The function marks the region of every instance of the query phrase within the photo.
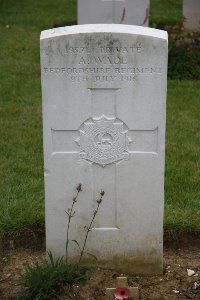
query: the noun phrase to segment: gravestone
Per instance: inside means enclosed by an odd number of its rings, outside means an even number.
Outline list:
[[[200,0],[183,0],[183,15],[186,19],[184,24],[186,29],[195,29],[200,30]]]
[[[167,70],[167,32],[136,26],[111,24],[103,25],[97,24],[66,27],[43,31],[41,35],[41,61],[44,137],[45,188],[46,222],[46,245],[55,257],[65,256],[67,225],[68,220],[66,212],[71,206],[76,186],[81,182],[83,189],[75,205],[76,214],[71,220],[69,239],[77,241],[82,248],[87,228],[92,217],[99,194],[103,190],[105,194],[87,241],[84,258],[91,263],[96,261],[88,253],[96,257],[99,264],[113,267],[123,272],[150,274],[162,272],[163,243],[164,164],[165,142],[165,113]],[[77,260],[79,255],[78,245],[70,240],[68,252],[71,260]]]
[[[150,0],[78,0],[78,24],[93,24],[100,23],[109,24],[109,23],[126,24],[144,26],[148,26],[149,20],[149,14]]]

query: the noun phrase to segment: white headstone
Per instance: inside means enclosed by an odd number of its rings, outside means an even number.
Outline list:
[[[183,16],[186,18],[185,23],[185,28],[188,29],[195,29],[200,30],[200,0],[183,0]]]
[[[77,240],[82,247],[86,231],[93,214],[99,194],[103,190],[105,194],[86,245],[86,252],[95,255],[100,263],[125,271],[140,273],[160,273],[162,269],[163,211],[164,195],[165,114],[167,71],[167,32],[137,26],[108,24],[106,25],[87,25],[66,27],[43,31],[41,35],[41,62],[44,132],[45,189],[46,217],[46,238],[47,250],[51,250],[56,257],[65,255],[67,224],[66,212],[71,206],[76,186],[81,182],[83,189],[75,206],[76,215],[71,219],[70,240]],[[79,249],[75,243],[69,242],[69,257],[76,259],[79,255]]]
[[[149,22],[149,14],[150,0],[78,0],[78,24],[91,24],[102,23],[107,24],[111,23],[122,24],[126,24],[144,26],[148,26]]]

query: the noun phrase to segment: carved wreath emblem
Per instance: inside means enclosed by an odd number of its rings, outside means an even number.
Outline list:
[[[80,147],[80,158],[90,161],[90,162],[99,164],[103,166],[107,164],[113,163],[122,160],[128,160],[129,158],[128,146],[131,141],[131,139],[127,136],[128,130],[127,126],[120,120],[116,118],[108,118],[104,115],[98,119],[92,118],[84,122],[81,126],[79,130],[80,136],[76,141]]]

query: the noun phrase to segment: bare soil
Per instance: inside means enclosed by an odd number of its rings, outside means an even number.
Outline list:
[[[181,243],[177,243],[176,238],[170,242],[165,242],[164,257],[164,274],[161,276],[151,276],[147,277],[139,276],[133,276],[129,274],[120,274],[113,270],[95,268],[88,270],[88,280],[72,286],[66,286],[64,293],[61,299],[94,300],[105,300],[106,287],[116,287],[116,276],[128,276],[128,281],[130,286],[138,286],[140,290],[140,299],[147,300],[162,300],[191,299],[200,300],[200,246],[199,237],[195,239],[189,240],[183,238],[184,243],[179,247]],[[23,273],[26,265],[34,265],[44,259],[45,255],[43,234],[39,234],[39,242],[37,235],[33,238],[32,233],[28,232],[26,238],[26,242],[30,236],[29,243],[30,246],[32,240],[32,249],[27,249],[25,241],[22,237],[18,236],[18,244],[14,242],[16,239],[7,238],[2,249],[0,259],[0,300],[7,300],[19,292],[22,287],[20,281],[20,277]],[[191,276],[188,275],[187,268],[196,272]],[[19,241],[21,238],[21,244]]]

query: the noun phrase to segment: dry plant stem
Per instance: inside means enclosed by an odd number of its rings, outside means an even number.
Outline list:
[[[73,200],[72,205],[69,212],[66,212],[68,216],[68,220],[67,233],[66,250],[66,264],[68,260],[68,252],[69,236],[69,232],[71,220],[74,216],[75,215],[75,211],[73,211],[74,205],[77,201],[77,199],[78,195],[81,190],[81,184],[79,184],[76,189],[77,191],[76,195],[75,196],[74,198],[73,196]]]
[[[87,229],[87,230],[83,246],[82,250],[80,255],[79,262],[80,263],[83,256],[87,240],[89,232],[91,231],[92,225],[95,218],[98,212],[99,207],[103,199],[104,193],[105,195],[104,191],[101,191],[100,196],[100,197],[97,201],[97,207],[93,214],[93,216],[88,228]]]

